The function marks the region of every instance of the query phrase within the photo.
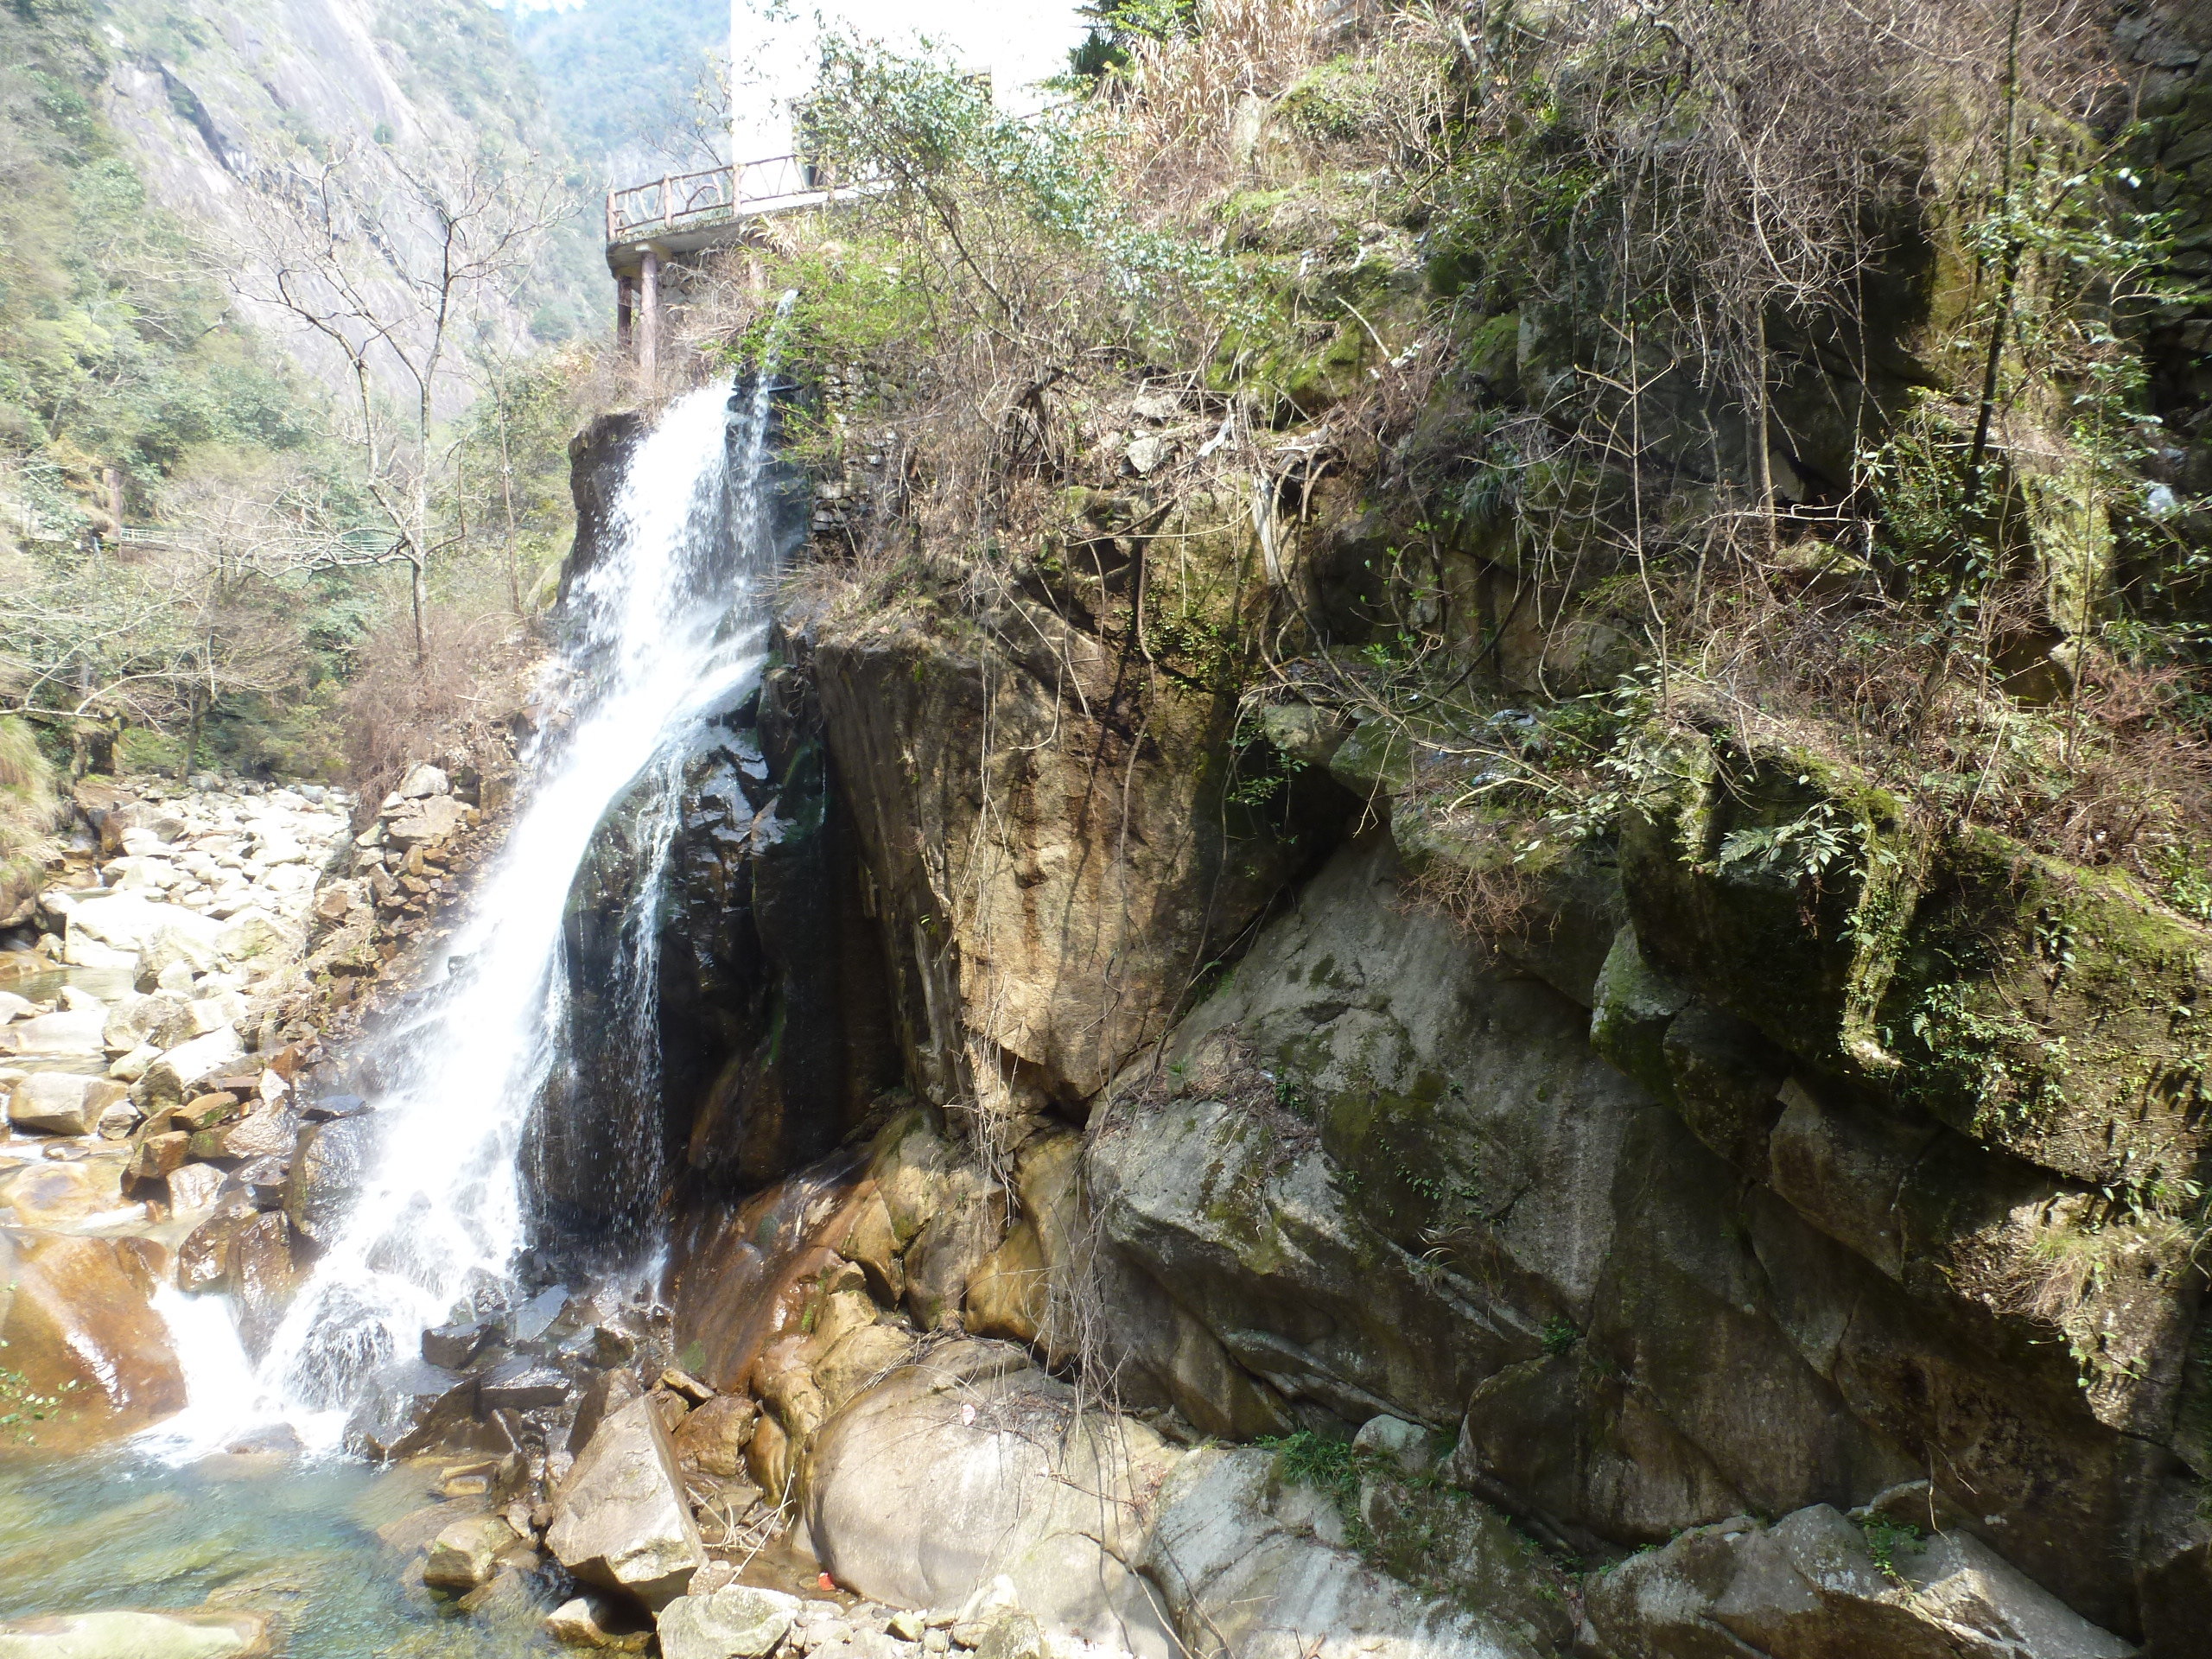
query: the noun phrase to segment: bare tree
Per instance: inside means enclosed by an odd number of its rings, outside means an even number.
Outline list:
[[[326,565],[401,564],[408,569],[416,658],[425,659],[426,571],[445,543],[432,523],[432,504],[450,456],[440,452],[436,427],[448,395],[464,397],[465,369],[457,346],[470,333],[494,330],[546,232],[571,211],[564,189],[533,158],[350,147],[321,162],[301,162],[264,175],[247,210],[245,244],[231,279],[236,292],[253,306],[288,317],[335,352],[351,395],[350,423],[365,484],[391,529],[388,543],[378,549],[330,545],[323,552]]]

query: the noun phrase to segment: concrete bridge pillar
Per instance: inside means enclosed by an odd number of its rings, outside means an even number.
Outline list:
[[[640,382],[649,396],[657,387],[659,324],[659,290],[660,261],[658,251],[649,245],[643,251],[639,281],[639,307],[637,359]]]

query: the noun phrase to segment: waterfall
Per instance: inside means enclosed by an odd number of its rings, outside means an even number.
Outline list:
[[[334,1446],[353,1403],[381,1369],[412,1357],[421,1333],[474,1297],[504,1294],[526,1238],[523,1151],[529,1117],[560,1061],[567,988],[562,957],[563,904],[603,817],[648,774],[672,798],[684,760],[721,714],[760,678],[776,550],[769,481],[773,375],[765,365],[745,395],[711,386],[675,401],[634,449],[615,501],[609,550],[571,588],[572,635],[552,677],[568,686],[566,717],[550,723],[532,758],[535,781],[452,941],[450,976],[370,1040],[364,1071],[376,1079],[374,1149],[349,1213],[284,1315],[255,1375],[254,1420],[289,1419],[310,1446]],[[624,928],[623,1019],[641,1032],[653,1020],[659,880],[677,815],[670,798],[643,816],[645,890]],[[651,1198],[659,1172],[625,1172],[626,1185]],[[213,1361],[208,1382],[237,1383]],[[194,1386],[194,1427],[207,1427]]]

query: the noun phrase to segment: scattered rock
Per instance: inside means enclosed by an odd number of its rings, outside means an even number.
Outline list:
[[[526,1411],[563,1404],[569,1394],[568,1380],[558,1368],[525,1355],[514,1357],[493,1368],[481,1377],[479,1386],[480,1408],[486,1414],[500,1409]]]
[[[465,1368],[490,1339],[494,1328],[483,1323],[447,1325],[426,1329],[421,1338],[421,1354],[425,1362],[445,1370],[457,1371]]]
[[[750,1440],[759,1413],[757,1406],[745,1395],[729,1395],[713,1397],[687,1416],[673,1434],[672,1444],[678,1459],[719,1479],[733,1479],[743,1471],[745,1448]]]

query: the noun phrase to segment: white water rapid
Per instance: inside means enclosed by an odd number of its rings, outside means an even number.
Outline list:
[[[203,1452],[247,1425],[288,1421],[311,1449],[334,1448],[364,1387],[383,1367],[414,1355],[423,1329],[450,1319],[458,1303],[508,1281],[525,1236],[521,1153],[530,1113],[558,1058],[566,989],[562,956],[563,904],[601,820],[648,767],[672,783],[714,715],[740,698],[761,671],[774,553],[766,488],[773,376],[765,371],[734,410],[728,387],[702,389],[673,404],[634,450],[616,499],[610,548],[572,589],[573,640],[552,682],[569,684],[567,715],[551,721],[534,758],[535,781],[449,948],[454,972],[409,1015],[373,1039],[375,1151],[349,1215],[286,1314],[250,1381],[228,1319],[213,1328],[202,1309],[169,1317],[187,1370],[192,1409],[153,1434],[176,1454]],[[646,814],[664,837],[674,812]],[[647,867],[657,877],[665,849],[648,849]]]

